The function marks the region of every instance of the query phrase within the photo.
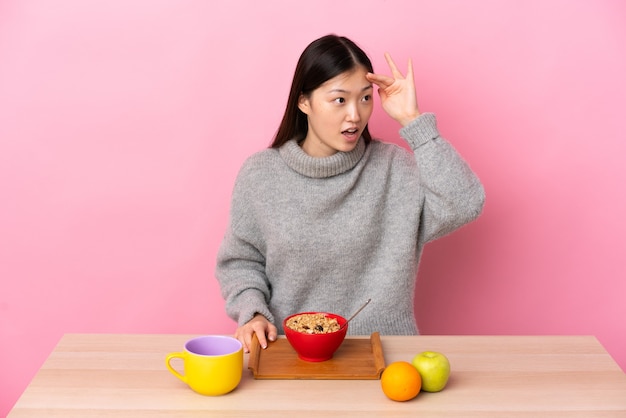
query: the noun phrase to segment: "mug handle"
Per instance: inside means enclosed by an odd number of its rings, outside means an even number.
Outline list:
[[[182,381],[186,383],[187,383],[187,377],[181,374],[176,370],[172,367],[170,363],[172,359],[177,358],[183,359],[183,362],[185,357],[185,352],[174,352],[176,353],[171,353],[166,356],[166,358],[165,362],[167,367],[172,374],[173,374]]]

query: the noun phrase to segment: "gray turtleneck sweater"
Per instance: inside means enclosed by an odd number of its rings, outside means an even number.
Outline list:
[[[282,335],[282,321],[288,315],[304,311],[324,311],[349,316],[368,299],[373,301],[350,323],[349,334],[368,335],[376,331],[384,335],[405,335],[418,333],[414,312],[414,294],[418,265],[424,244],[451,232],[476,218],[483,211],[484,191],[480,181],[454,149],[438,132],[434,115],[426,113],[401,130],[400,135],[410,144],[413,154],[398,146],[374,140],[366,146],[362,138],[353,151],[324,158],[309,157],[293,139],[278,149],[267,149],[252,156],[245,162],[236,180],[232,198],[230,223],[218,254],[216,273],[226,305],[226,312],[241,326],[259,312],[274,323]]]

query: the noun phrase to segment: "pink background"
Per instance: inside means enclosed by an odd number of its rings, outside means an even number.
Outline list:
[[[556,1],[316,1],[314,5],[288,1],[157,1],[7,0],[0,3],[0,416],[4,417],[63,333],[232,333],[236,325],[224,315],[223,302],[213,275],[216,252],[227,223],[230,193],[237,172],[244,158],[268,145],[281,117],[295,63],[302,49],[314,38],[333,31],[353,38],[370,54],[378,71],[386,72],[382,53],[389,50],[404,69],[408,56],[414,58],[421,109],[437,113],[441,131],[461,151],[484,182],[488,198],[483,216],[468,227],[427,247],[422,264],[416,302],[419,324],[424,334],[593,334],[626,370],[626,268],[624,263],[626,152],[626,52],[626,3],[618,0]],[[398,142],[397,126],[377,108],[370,125],[375,136]]]

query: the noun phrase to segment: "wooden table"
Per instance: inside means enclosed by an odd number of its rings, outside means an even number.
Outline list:
[[[452,374],[446,390],[438,393],[421,393],[409,402],[393,402],[383,395],[379,380],[255,380],[247,367],[247,355],[244,361],[244,376],[238,388],[229,394],[218,397],[205,397],[191,391],[165,368],[164,357],[168,352],[179,351],[192,335],[98,335],[70,334],[64,336],[11,411],[8,417],[154,417],[263,417],[267,416],[312,417],[402,417],[564,417],[626,417],[626,375],[595,338],[588,336],[382,336],[382,343],[386,364],[398,360],[411,360],[414,354],[427,350],[441,351],[450,358]]]

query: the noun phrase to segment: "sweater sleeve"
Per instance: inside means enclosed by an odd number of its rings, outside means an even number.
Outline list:
[[[400,130],[401,136],[408,142],[414,153],[418,167],[423,200],[420,224],[419,241],[425,243],[441,237],[476,219],[482,211],[484,205],[485,195],[483,186],[476,175],[449,142],[442,138],[437,128],[435,115],[431,113],[424,113],[411,123]]]
[[[227,230],[218,252],[215,275],[220,285],[222,295],[225,300],[226,313],[241,326],[251,320],[257,312],[263,315],[274,324],[274,318],[268,307],[270,296],[271,288],[265,272],[265,258],[255,239],[259,235],[254,233],[254,228],[246,224],[250,222],[250,216],[246,212],[247,191],[248,177],[243,168],[238,177],[233,193],[230,220]]]

